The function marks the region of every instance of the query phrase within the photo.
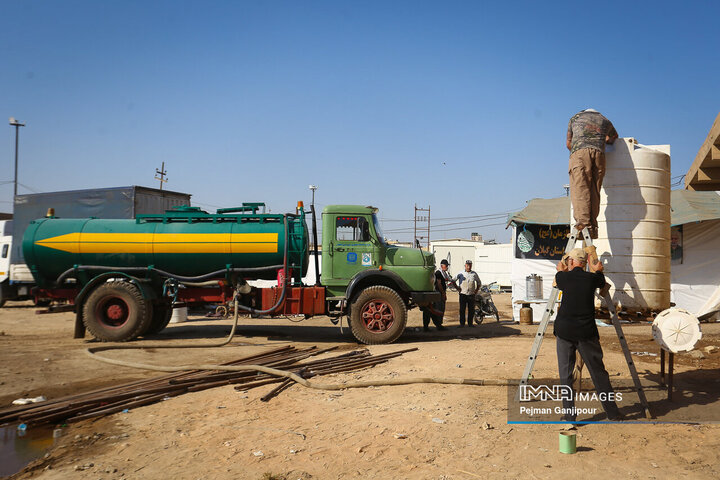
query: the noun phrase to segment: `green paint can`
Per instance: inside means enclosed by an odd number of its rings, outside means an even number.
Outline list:
[[[569,431],[564,431],[559,433],[559,452],[566,454],[573,454],[577,452],[576,445],[576,433]]]

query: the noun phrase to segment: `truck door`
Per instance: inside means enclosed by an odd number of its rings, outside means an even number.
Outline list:
[[[357,273],[366,269],[375,267],[379,264],[371,237],[369,218],[359,215],[337,215],[335,219],[335,236],[332,248],[333,278],[349,280]]]
[[[3,282],[8,279],[10,267],[9,261],[10,261],[9,255],[10,245],[10,240],[0,243],[1,247],[0,256],[0,282]]]

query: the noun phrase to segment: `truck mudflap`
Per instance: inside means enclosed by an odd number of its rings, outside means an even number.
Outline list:
[[[425,292],[411,292],[410,295],[411,301],[416,305],[420,307],[425,307],[435,302],[439,302],[442,298],[440,292],[434,291],[429,291]]]

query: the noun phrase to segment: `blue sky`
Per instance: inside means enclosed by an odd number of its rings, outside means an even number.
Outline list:
[[[317,204],[371,204],[378,207],[388,237],[410,240],[414,205],[431,207],[436,226],[432,238],[467,237],[472,230],[505,243],[511,236],[495,215],[522,208],[530,198],[562,196],[567,180],[565,134],[569,117],[582,108],[595,107],[612,120],[621,136],[636,137],[641,144],[671,144],[673,177],[687,172],[720,108],[717,89],[720,66],[716,29],[720,4],[712,2],[605,2],[589,9],[576,2],[273,1],[197,2],[168,1],[3,1],[0,53],[0,118],[13,116],[27,124],[20,136],[19,193],[131,185],[158,186],[153,174],[164,160],[169,178],[165,188],[193,194],[193,202],[210,210],[264,200],[274,212],[292,211],[297,200],[310,200],[309,184],[317,184]],[[14,129],[7,124],[0,136],[0,183],[13,178]],[[0,185],[0,211],[11,210],[12,183]]]

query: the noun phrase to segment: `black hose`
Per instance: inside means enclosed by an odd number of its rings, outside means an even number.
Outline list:
[[[219,270],[198,276],[192,277],[178,275],[152,267],[120,267],[89,265],[79,265],[65,271],[57,278],[56,283],[59,286],[68,277],[75,272],[81,270],[85,270],[90,271],[94,270],[99,271],[114,271],[126,273],[129,272],[156,272],[161,276],[178,280],[184,282],[197,282],[221,276],[227,272],[236,273],[252,273],[275,270],[284,266],[282,265],[277,265],[262,267],[234,268]]]
[[[284,279],[280,297],[274,306],[265,310],[258,310],[238,304],[237,302],[235,307],[247,312],[260,315],[273,312],[285,301],[288,279],[288,269],[287,269],[289,245],[289,231],[287,217],[289,214],[284,217],[285,234],[283,267]]]

